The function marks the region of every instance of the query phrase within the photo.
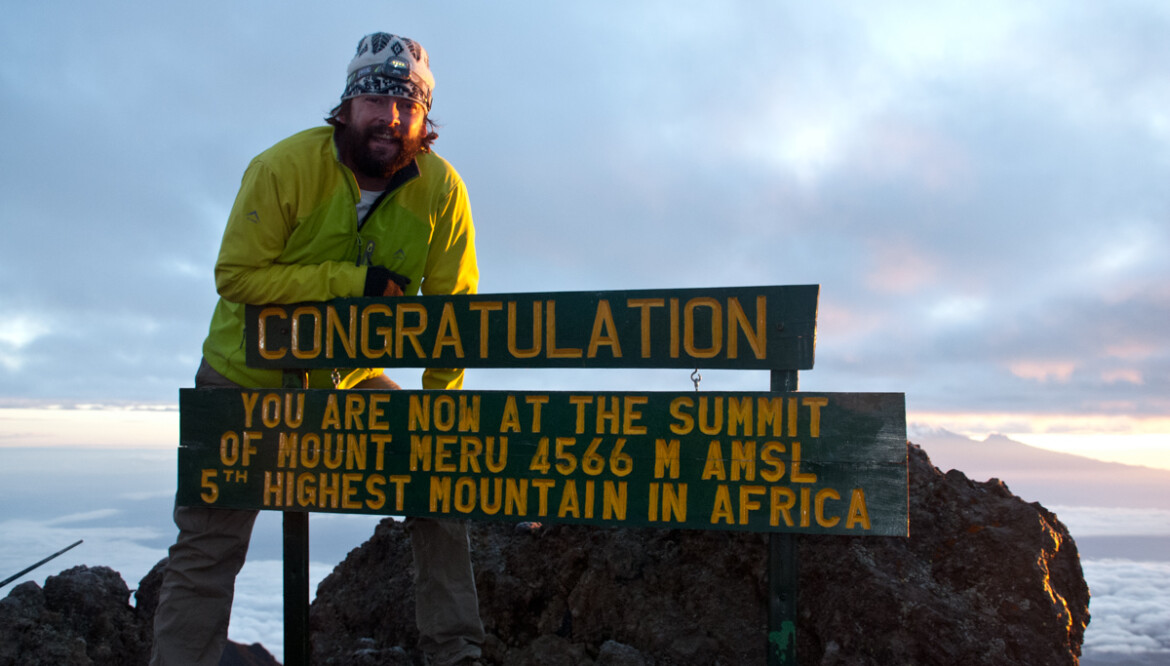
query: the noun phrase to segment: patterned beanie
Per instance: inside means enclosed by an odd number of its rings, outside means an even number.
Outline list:
[[[418,42],[382,31],[363,37],[358,45],[356,53],[347,70],[346,88],[340,100],[344,100],[361,95],[384,95],[410,99],[422,105],[429,111],[431,106],[434,79],[429,67],[429,59],[426,51]]]

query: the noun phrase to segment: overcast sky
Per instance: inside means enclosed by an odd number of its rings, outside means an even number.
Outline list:
[[[436,149],[460,171],[469,186],[477,229],[483,292],[821,284],[816,368],[801,375],[802,390],[905,392],[911,417],[946,425],[946,417],[999,419],[1002,432],[1096,428],[1167,433],[1170,397],[1170,5],[1160,1],[932,3],[444,2],[441,11],[418,3],[350,2],[339,12],[311,2],[42,2],[6,2],[0,32],[0,133],[0,407],[93,403],[174,405],[180,386],[190,386],[215,298],[212,269],[225,219],[248,160],[277,140],[318,123],[341,94],[346,66],[361,35],[378,29],[415,38],[428,48],[437,83],[433,116],[442,126]],[[579,375],[474,371],[467,386],[577,388]],[[767,389],[765,376],[713,373],[705,389]],[[627,388],[690,389],[689,372],[625,380]]]

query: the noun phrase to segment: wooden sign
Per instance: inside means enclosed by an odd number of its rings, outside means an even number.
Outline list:
[[[636,291],[571,292],[343,299],[326,302],[246,307],[246,357],[249,367],[289,369],[375,367],[578,367],[649,368],[810,369],[813,365],[818,285]]]
[[[217,507],[447,517],[466,519],[579,523],[596,525],[864,535],[905,535],[907,531],[906,439],[903,394],[660,392],[369,391],[183,389],[180,396],[179,504]]]

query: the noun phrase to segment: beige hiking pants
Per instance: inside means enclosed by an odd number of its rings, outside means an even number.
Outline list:
[[[154,621],[154,642],[151,666],[217,666],[226,643],[236,576],[244,563],[257,511],[175,506],[174,518],[180,534],[170,550]],[[410,534],[416,571],[416,619],[420,635],[419,647],[428,655],[432,664],[446,666],[467,657],[479,657],[484,631],[479,615],[466,526],[463,522],[408,517],[406,527]],[[196,387],[239,388],[203,362],[196,377]],[[389,388],[381,376],[368,380],[356,388]]]

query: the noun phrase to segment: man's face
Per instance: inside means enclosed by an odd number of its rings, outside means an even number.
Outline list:
[[[414,158],[420,149],[425,127],[426,111],[421,105],[408,99],[379,95],[363,95],[351,99],[348,111],[341,119],[346,125],[338,137],[343,161],[358,174],[374,179],[385,179]]]

